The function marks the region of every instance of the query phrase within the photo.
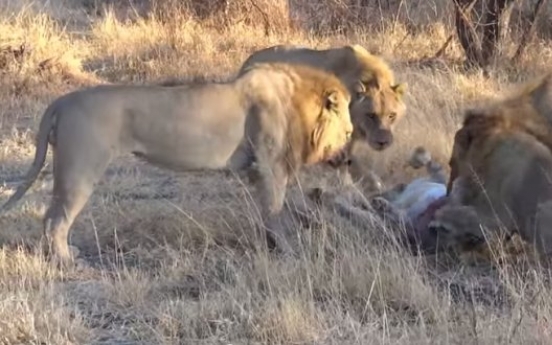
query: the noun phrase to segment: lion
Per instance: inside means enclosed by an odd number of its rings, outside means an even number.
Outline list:
[[[430,229],[439,237],[439,244],[434,250],[464,242],[472,246],[484,242],[487,236],[483,230],[505,234],[506,238],[517,232],[524,241],[532,244],[541,255],[548,256],[552,251],[552,187],[550,176],[552,172],[551,127],[547,122],[546,114],[542,114],[539,109],[534,107],[542,89],[538,86],[517,99],[521,102],[516,103],[509,99],[502,103],[493,104],[488,108],[467,110],[461,129],[456,132],[450,161],[451,173],[447,190],[448,202],[435,213],[435,218],[430,224]]]
[[[266,48],[255,52],[247,58],[239,70],[238,75],[242,74],[249,66],[257,62],[284,62],[298,64],[305,64],[328,71],[340,78],[352,95],[350,109],[354,128],[352,141],[347,153],[351,156],[355,143],[362,142],[367,142],[370,147],[377,151],[382,151],[391,146],[394,140],[394,128],[406,114],[406,106],[403,99],[407,87],[406,83],[396,83],[393,71],[383,59],[370,53],[360,45],[354,44],[331,49],[319,50],[289,45],[279,45]],[[346,179],[350,179],[348,168],[349,162],[345,160],[337,167]],[[358,179],[359,175],[352,178]]]
[[[0,212],[6,212],[24,195],[36,178],[44,164],[49,143],[53,147],[54,181],[52,201],[45,214],[43,227],[54,258],[66,263],[72,259],[67,242],[70,227],[86,203],[110,162],[118,156],[129,153],[151,164],[164,168],[181,171],[213,169],[235,172],[245,171],[256,161],[260,179],[256,184],[263,222],[269,225],[282,209],[288,180],[303,166],[327,161],[340,154],[351,137],[353,128],[349,112],[350,93],[338,78],[326,72],[306,66],[295,66],[283,63],[254,64],[238,78],[222,83],[207,83],[168,87],[141,85],[103,85],[71,92],[56,99],[46,109],[39,126],[35,156],[25,181],[1,208]]]
[[[466,121],[470,118],[472,114],[476,113],[478,118],[484,116],[489,117],[489,121],[495,119],[502,124],[497,126],[506,126],[522,130],[533,136],[547,147],[552,149],[552,73],[547,73],[544,77],[535,79],[528,82],[512,95],[491,103],[480,109],[468,109],[466,112]],[[455,164],[456,160],[462,159],[462,148],[467,146],[459,143],[455,140],[456,150],[455,155],[459,157],[451,156],[449,163],[451,170],[448,184],[447,191],[450,192],[452,185],[458,174]]]

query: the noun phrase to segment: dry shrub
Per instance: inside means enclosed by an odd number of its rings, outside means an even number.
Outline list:
[[[263,29],[266,35],[277,32],[281,33],[290,29],[288,2],[284,0],[251,0],[237,1],[215,0],[187,0],[183,1],[173,0],[151,0],[151,9],[154,17],[164,23],[180,21],[184,18],[188,18],[199,21],[207,27],[211,27],[223,31],[229,26],[238,24],[245,25],[251,28],[259,28]]]
[[[107,11],[103,17],[92,26],[91,31],[95,46],[95,57],[87,62],[87,69],[100,70],[99,75],[113,81],[141,81],[164,77],[175,78],[182,75],[185,80],[189,74],[217,79],[224,78],[226,71],[234,71],[239,60],[243,59],[244,49],[264,35],[262,31],[241,23],[224,27],[224,34],[219,33],[222,27],[209,24],[207,20],[201,22],[189,15],[177,15],[178,11],[163,20],[151,16],[130,21],[124,21],[118,18],[114,11]],[[205,69],[206,64],[216,66],[216,69]]]
[[[254,320],[257,324],[253,331],[253,336],[264,343],[300,343],[318,341],[323,335],[324,326],[316,317],[317,313],[308,302],[305,296],[293,296],[277,297],[267,301],[257,313],[257,318]]]
[[[94,81],[93,77],[84,73],[80,61],[85,57],[86,51],[81,49],[59,25],[58,23],[45,14],[38,14],[24,10],[15,16],[0,18],[0,30],[2,34],[0,41],[0,85],[7,88],[16,94],[27,93],[37,83],[48,83],[57,84],[69,82],[81,82]]]
[[[68,344],[81,343],[86,340],[89,334],[80,317],[71,312],[73,308],[67,306],[54,282],[62,276],[61,272],[51,268],[43,257],[30,255],[21,251],[7,251],[5,249],[0,251],[0,278],[2,282],[0,286],[0,328],[0,344],[52,343],[59,344]]]
[[[293,20],[298,22],[301,27],[318,34],[351,33],[357,31],[381,31],[398,24],[407,26],[410,31],[424,31],[416,29],[432,24],[439,23],[450,24],[449,2],[444,0],[418,1],[358,0],[332,0],[310,1],[291,0],[290,5],[290,14]]]

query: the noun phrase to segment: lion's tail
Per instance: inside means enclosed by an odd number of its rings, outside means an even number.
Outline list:
[[[4,213],[10,210],[16,203],[28,190],[37,178],[44,165],[48,148],[48,140],[50,132],[51,131],[55,121],[55,107],[53,103],[45,112],[41,120],[38,133],[36,139],[36,150],[33,162],[27,174],[23,183],[18,187],[16,191],[0,209],[0,214]]]

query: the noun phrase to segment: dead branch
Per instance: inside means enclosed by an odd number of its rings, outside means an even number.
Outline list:
[[[432,59],[436,59],[441,58],[444,53],[452,41],[454,35],[450,35],[446,41],[442,46],[434,55],[432,58]]]
[[[254,0],[250,0],[250,2],[255,9],[260,13],[263,19],[264,27],[264,32],[265,36],[269,36],[270,32],[270,22],[269,17],[266,12],[262,10]]]
[[[478,65],[483,68],[483,59],[481,53],[481,44],[477,32],[472,23],[470,16],[470,14],[477,0],[472,0],[466,7],[465,0],[461,0],[465,3],[463,5],[458,2],[460,0],[453,0],[455,7],[455,21],[458,38],[465,52],[467,61],[469,65]]]
[[[536,28],[536,24],[542,12],[542,9],[546,7],[548,0],[538,0],[536,4],[530,20],[530,25],[526,28],[521,40],[513,57],[512,58],[512,62],[517,63],[521,58],[524,52],[527,45],[533,38],[535,34]]]
[[[482,62],[484,65],[488,65],[492,58],[494,58],[500,36],[501,25],[500,19],[504,11],[514,0],[489,0],[485,15],[482,36],[481,48]]]

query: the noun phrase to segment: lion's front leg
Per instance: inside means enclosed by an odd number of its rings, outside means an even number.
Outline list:
[[[293,251],[290,245],[289,240],[286,235],[289,231],[281,220],[281,212],[283,210],[289,176],[288,172],[284,163],[280,162],[270,164],[270,162],[260,162],[259,167],[261,178],[258,180],[257,187],[261,209],[262,222],[270,239],[278,249],[288,253]]]
[[[262,169],[261,174],[261,179],[259,180],[260,200],[263,219],[267,219],[280,213],[283,207],[288,179],[288,175],[284,167],[280,164],[274,164],[276,165],[263,169],[260,165],[258,169]]]

